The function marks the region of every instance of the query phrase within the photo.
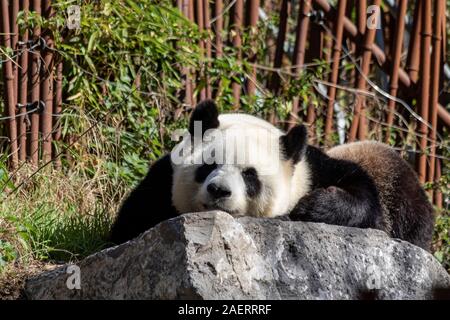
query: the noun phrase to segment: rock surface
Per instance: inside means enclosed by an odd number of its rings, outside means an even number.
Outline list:
[[[77,267],[67,266],[42,274],[28,281],[24,290],[29,299],[288,299],[356,299],[361,297],[361,292],[375,291],[379,299],[431,299],[433,288],[450,288],[450,276],[428,252],[406,242],[390,238],[384,233],[378,230],[350,228],[314,223],[295,222],[247,217],[235,218],[224,212],[205,212],[185,215],[163,222],[137,238],[122,245],[104,250],[87,258],[79,263],[79,275]],[[80,286],[77,290],[77,279]]]

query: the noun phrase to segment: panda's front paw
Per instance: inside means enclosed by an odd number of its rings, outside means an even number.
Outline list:
[[[295,208],[290,212],[288,216],[290,220],[295,221],[303,221],[307,220],[307,213],[309,210],[306,203],[297,204]]]
[[[321,222],[330,224],[345,225],[349,222],[344,218],[350,215],[351,217],[354,210],[354,205],[355,199],[347,192],[343,189],[335,186],[328,186],[330,187],[317,189],[300,199],[298,203],[289,215],[292,220],[297,220],[313,222]]]
[[[289,215],[290,214],[284,214],[286,215],[277,216],[272,219],[274,219],[282,221],[291,221],[291,219]]]
[[[331,187],[325,188],[316,189],[303,197],[299,201],[289,215],[290,219],[296,221],[315,221],[320,222],[324,220],[331,214],[333,214],[333,209],[335,205],[340,192],[342,191],[341,189],[333,186],[329,186]]]

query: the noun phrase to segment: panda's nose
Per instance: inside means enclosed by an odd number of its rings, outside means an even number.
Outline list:
[[[223,187],[219,186],[214,183],[210,183],[207,187],[207,190],[210,195],[215,199],[217,199],[226,198],[231,196],[231,191]]]

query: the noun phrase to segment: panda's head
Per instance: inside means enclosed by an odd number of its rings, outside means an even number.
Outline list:
[[[286,134],[269,123],[256,117],[242,114],[227,114],[219,115],[215,103],[208,100],[199,104],[194,110],[190,120],[189,132],[171,153],[173,169],[172,202],[179,213],[213,210],[222,210],[234,215],[243,215],[272,217],[284,214],[308,191],[309,185],[308,168],[303,158],[307,143],[306,129],[302,126],[295,127]]]

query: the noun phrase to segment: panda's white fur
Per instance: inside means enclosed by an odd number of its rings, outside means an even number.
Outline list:
[[[220,209],[235,215],[245,215],[271,217],[283,215],[295,206],[299,198],[303,196],[310,188],[309,171],[305,161],[301,161],[294,165],[289,161],[283,159],[278,140],[285,133],[268,122],[256,117],[244,114],[221,114],[219,118],[220,127],[213,130],[222,137],[209,143],[204,142],[201,147],[193,148],[193,152],[183,156],[183,164],[173,164],[173,173],[172,200],[176,209],[181,213],[201,211],[212,209]],[[202,156],[207,148],[216,148],[220,142],[223,153],[223,164],[219,165],[217,169],[210,173],[205,181],[200,184],[194,180],[195,171],[201,164],[195,165],[191,163],[202,163]],[[262,190],[255,199],[247,196],[245,183],[242,176],[242,170],[249,167],[255,168],[262,186]],[[207,185],[211,183],[215,183],[226,187],[233,191],[231,197],[214,204],[206,189]],[[244,162],[238,163],[234,157],[229,158],[230,148],[239,156],[243,156]],[[178,153],[187,143],[191,143],[190,139],[185,139],[174,149],[173,153]],[[207,132],[204,140],[208,140]]]

